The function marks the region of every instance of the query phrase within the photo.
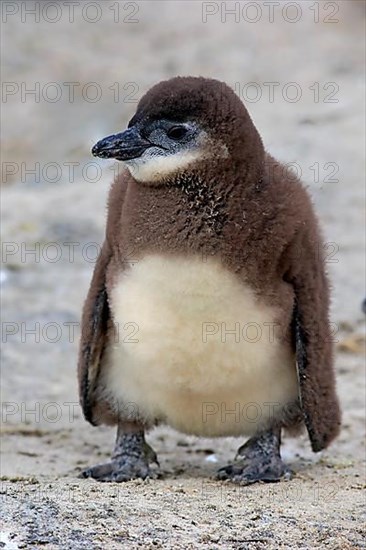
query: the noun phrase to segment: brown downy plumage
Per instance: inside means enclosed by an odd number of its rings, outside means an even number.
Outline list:
[[[110,349],[116,346],[116,331],[112,296],[122,274],[131,272],[131,258],[139,262],[147,257],[176,258],[199,258],[210,267],[217,260],[224,271],[251,290],[260,304],[268,305],[275,313],[274,319],[280,329],[280,339],[293,353],[293,369],[297,369],[300,408],[292,415],[283,415],[275,421],[288,428],[295,427],[304,419],[313,451],[320,451],[329,445],[339,432],[340,412],[335,389],[331,335],[328,317],[329,287],[324,268],[323,247],[318,225],[309,196],[295,176],[264,151],[261,139],[244,106],[230,88],[218,81],[201,78],[178,77],[154,86],[141,100],[128,128],[146,128],[162,119],[181,125],[188,121],[199,128],[194,150],[200,153],[190,161],[166,171],[155,168],[149,181],[143,166],[132,162],[114,182],[109,193],[106,238],[96,266],[83,313],[78,373],[81,403],[86,419],[93,424],[117,424],[123,415],[123,403],[112,387],[107,388],[106,373],[111,367]],[[117,150],[127,133],[113,136],[94,151],[101,156],[111,156],[125,160],[126,153],[119,154]],[[137,404],[142,411],[135,418],[146,426],[170,419],[148,416],[142,402]],[[144,135],[146,151],[151,145],[151,136]],[[175,130],[177,143],[180,133]]]

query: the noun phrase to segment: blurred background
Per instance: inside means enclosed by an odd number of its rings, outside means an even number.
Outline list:
[[[316,523],[303,534],[298,520],[288,523],[286,532],[272,524],[290,502],[279,495],[271,502],[272,520],[263,514],[269,505],[267,488],[251,488],[245,500],[250,511],[260,508],[256,529],[269,548],[273,537],[265,531],[270,523],[277,541],[302,539],[314,549],[325,529],[336,548],[358,548],[360,537],[358,523],[364,450],[364,315],[360,307],[365,294],[364,190],[365,106],[365,2],[348,0],[331,2],[203,2],[197,1],[1,2],[2,118],[1,146],[2,188],[2,387],[4,520],[6,548],[18,538],[28,544],[67,548],[134,547],[138,540],[181,548],[230,547],[244,513],[240,501],[219,497],[212,485],[213,502],[202,498],[202,484],[220,464],[233,457],[238,440],[204,441],[177,434],[163,427],[150,434],[168,477],[157,489],[162,506],[159,514],[145,486],[130,484],[117,497],[119,508],[106,512],[112,497],[109,488],[75,478],[80,468],[106,458],[115,438],[112,430],[87,426],[77,404],[76,363],[81,309],[104,232],[107,194],[118,165],[91,157],[90,148],[101,137],[124,129],[143,94],[156,82],[177,75],[203,75],[227,82],[245,102],[269,152],[283,162],[290,163],[311,193],[324,230],[327,267],[333,287],[332,314],[339,391],[344,411],[343,430],[335,445],[321,455],[312,455],[306,438],[285,441],[285,455],[300,473],[294,486],[301,489],[291,501],[294,516]],[[169,515],[176,505],[190,518],[199,517],[202,522],[197,537],[190,522]],[[123,516],[125,499],[134,497],[135,517]],[[102,538],[98,543],[90,526],[90,512]],[[323,490],[314,509],[315,487]],[[225,524],[230,507],[234,507],[234,518]],[[98,503],[92,493],[79,493],[87,488],[98,493]],[[38,496],[40,486],[47,496]],[[71,506],[74,520],[67,516]]]

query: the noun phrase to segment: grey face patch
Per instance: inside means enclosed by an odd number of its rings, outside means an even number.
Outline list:
[[[151,181],[152,182],[160,181],[180,169],[183,169],[193,162],[201,158],[207,153],[205,145],[207,142],[207,134],[197,123],[192,121],[182,122],[169,121],[162,119],[148,124],[138,123],[137,128],[143,138],[146,142],[150,143],[150,147],[145,150],[138,158],[134,158],[126,161],[126,164],[132,176],[137,180],[143,182]]]
[[[202,131],[202,129],[196,121],[177,122],[163,119],[159,119],[148,124],[144,124],[140,126],[140,133],[149,142],[168,152],[175,153],[185,148],[194,146],[197,142],[197,139]]]
[[[145,151],[143,155],[145,161],[158,156],[165,157],[179,153],[196,151],[201,145],[204,137],[207,135],[197,122],[192,121],[182,122],[178,122],[161,119],[147,124],[140,123],[137,127],[143,139],[150,143],[150,148]]]

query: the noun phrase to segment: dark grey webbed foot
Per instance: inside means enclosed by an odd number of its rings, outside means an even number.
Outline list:
[[[276,431],[270,430],[252,438],[239,448],[235,461],[231,464],[220,469],[217,473],[217,479],[222,480],[228,480],[245,485],[259,481],[268,482],[278,481],[282,478],[290,479],[291,475],[291,471],[283,462],[280,455],[280,434],[279,430]]]
[[[138,478],[142,479],[159,477],[159,465],[156,454],[152,448],[146,443],[143,431],[130,432],[124,433],[119,428],[114,451],[110,462],[101,464],[88,468],[81,473],[81,477],[87,478],[90,477],[98,481],[107,482],[123,482]]]

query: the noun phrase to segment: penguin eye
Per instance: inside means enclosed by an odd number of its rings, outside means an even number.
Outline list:
[[[187,133],[188,131],[186,127],[182,126],[174,126],[167,131],[167,136],[171,139],[175,140],[179,140],[183,138]]]

